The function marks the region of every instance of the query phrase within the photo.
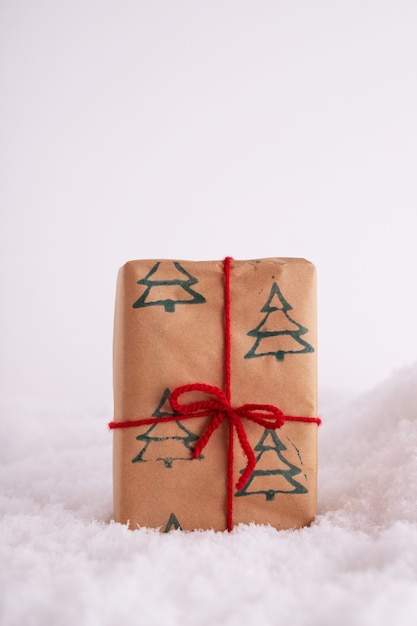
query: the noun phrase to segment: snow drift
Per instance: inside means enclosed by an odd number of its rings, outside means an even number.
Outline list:
[[[86,415],[79,410],[53,409],[19,403],[2,408],[1,499],[1,593],[0,618],[3,626],[84,625],[162,626],[220,624],[228,626],[289,624],[374,626],[415,624],[417,620],[417,366],[397,372],[391,379],[358,398],[322,394],[319,460],[319,514],[312,526],[295,531],[278,531],[266,526],[241,526],[228,533],[174,531],[166,535],[147,529],[133,531],[112,522],[111,435],[105,426],[111,415],[99,410]]]

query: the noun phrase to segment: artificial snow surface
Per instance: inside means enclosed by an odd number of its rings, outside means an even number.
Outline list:
[[[295,531],[277,531],[269,527],[242,526],[229,533],[173,531],[166,535],[147,529],[132,531],[112,521],[111,451],[112,437],[106,426],[112,415],[18,406],[3,408],[1,459],[1,602],[0,623],[4,626],[84,626],[257,625],[378,626],[417,625],[417,366],[398,372],[382,385],[357,398],[322,394],[319,463],[319,514],[311,527]]]

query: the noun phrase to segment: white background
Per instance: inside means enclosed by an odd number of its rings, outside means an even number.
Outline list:
[[[309,1],[235,0],[185,1],[3,0],[0,6],[1,78],[0,116],[1,288],[1,388],[5,399],[111,408],[112,323],[117,268],[131,258],[215,259],[224,257],[303,256],[317,264],[319,279],[320,389],[366,390],[416,359],[415,317],[416,299],[417,31],[417,3],[412,0]]]

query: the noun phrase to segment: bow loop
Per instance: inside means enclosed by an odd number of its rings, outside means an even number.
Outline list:
[[[199,414],[202,416],[207,415],[214,411],[215,412],[223,411],[228,412],[231,407],[224,392],[218,387],[202,383],[194,383],[178,387],[172,392],[169,400],[173,410],[179,413],[187,415],[192,414],[196,416]],[[203,400],[186,403],[179,403],[178,398],[182,395],[194,391],[199,391],[216,399]]]
[[[277,407],[273,405],[261,404],[245,404],[235,410],[235,413],[268,429],[276,429],[284,425],[285,420],[283,412]]]

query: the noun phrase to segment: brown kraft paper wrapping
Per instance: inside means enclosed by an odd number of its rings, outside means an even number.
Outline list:
[[[141,260],[128,262],[120,269],[117,284],[114,336],[114,422],[158,418],[154,424],[114,429],[113,473],[114,477],[114,515],[117,522],[128,523],[130,528],[151,527],[166,531],[172,528],[226,530],[228,426],[225,422],[214,432],[199,458],[193,460],[191,452],[210,420],[210,416],[164,422],[164,416],[173,414],[168,395],[177,387],[196,382],[224,388],[225,337],[224,261]],[[317,382],[316,283],[314,266],[304,259],[270,258],[250,261],[231,261],[230,280],[231,363],[231,405],[236,408],[246,403],[276,405],[288,416],[317,417]],[[317,424],[287,421],[280,429],[270,430],[243,418],[246,434],[256,457],[256,465],[246,485],[233,495],[233,524],[246,523],[270,524],[278,529],[294,528],[309,524],[316,514],[317,486]],[[234,434],[234,486],[248,462]],[[183,403],[206,398],[199,392],[190,392],[180,399]]]

